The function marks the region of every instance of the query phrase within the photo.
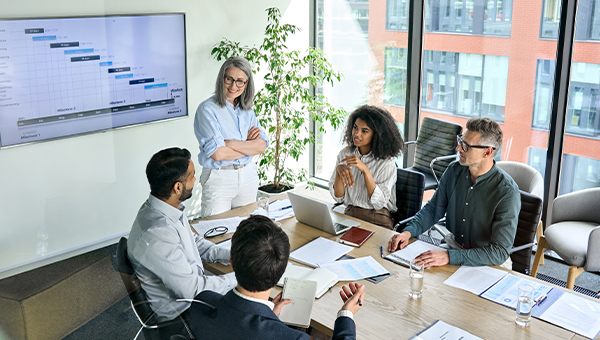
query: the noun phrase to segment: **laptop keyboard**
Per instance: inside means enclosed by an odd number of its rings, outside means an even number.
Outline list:
[[[336,233],[348,228],[348,226],[338,223],[334,223],[334,229]]]

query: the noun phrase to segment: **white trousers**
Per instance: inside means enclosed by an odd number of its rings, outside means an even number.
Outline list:
[[[237,170],[232,169],[222,170],[216,170],[203,167],[200,178],[200,184],[202,185],[201,212],[202,216],[208,216],[217,214],[242,206],[255,202],[257,197],[258,181],[257,166],[252,160],[247,166]]]

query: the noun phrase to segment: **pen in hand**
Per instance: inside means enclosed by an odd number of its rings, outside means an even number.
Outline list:
[[[360,296],[358,299],[358,302],[359,306],[362,306],[362,301]]]
[[[383,250],[383,246],[380,246],[381,257],[384,258]]]

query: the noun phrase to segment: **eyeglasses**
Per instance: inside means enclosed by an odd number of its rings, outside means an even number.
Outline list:
[[[225,234],[228,230],[228,228],[224,226],[219,226],[210,229],[205,232],[204,236],[205,240],[206,238],[210,238],[218,236]]]
[[[481,149],[492,148],[494,151],[496,148],[491,146],[471,145],[470,145],[464,141],[461,137],[463,136],[461,135],[457,135],[457,143],[461,148],[464,152],[468,152],[469,148],[474,148]]]
[[[240,79],[237,79],[237,80],[229,76],[225,76],[224,80],[225,82],[225,84],[230,85],[234,82],[240,88],[245,86],[247,82]]]

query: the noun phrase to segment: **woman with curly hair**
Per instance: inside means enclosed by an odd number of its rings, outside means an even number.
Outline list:
[[[397,175],[394,157],[400,154],[404,148],[404,141],[390,113],[384,109],[368,105],[363,105],[355,110],[348,118],[346,130],[343,139],[346,146],[338,155],[335,169],[329,183],[330,192],[335,201],[346,205],[345,214],[382,226],[393,229],[393,222],[391,213],[396,211],[395,183]]]

